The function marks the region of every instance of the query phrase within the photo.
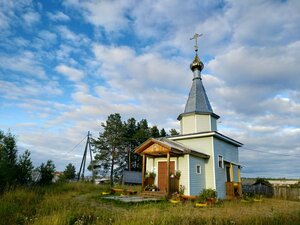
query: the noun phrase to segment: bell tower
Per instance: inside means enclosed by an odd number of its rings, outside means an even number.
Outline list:
[[[204,65],[201,61],[198,56],[198,48],[197,39],[202,35],[196,34],[190,40],[195,39],[195,57],[193,61],[190,65],[190,69],[192,70],[193,74],[193,80],[192,85],[187,102],[186,103],[184,112],[177,117],[180,122],[181,130],[182,135],[202,132],[217,131],[217,119],[220,117],[214,113],[211,106],[209,101],[204,87],[202,82],[201,73],[204,67]]]

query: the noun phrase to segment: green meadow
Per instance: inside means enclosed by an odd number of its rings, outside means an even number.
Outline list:
[[[104,185],[96,185],[89,183],[79,182],[81,183],[65,183],[42,187],[18,188],[5,192],[0,198],[0,224],[6,225],[19,224],[53,225],[60,224],[144,224],[179,224],[257,224],[300,225],[300,202],[275,199],[263,199],[259,202],[250,201],[248,202],[238,200],[234,201],[226,201],[220,202],[214,206],[201,208],[196,207],[194,202],[179,203],[174,205],[166,201],[146,203],[125,203],[101,199],[101,193],[109,191],[109,187]],[[132,188],[140,189],[140,187],[129,187]]]

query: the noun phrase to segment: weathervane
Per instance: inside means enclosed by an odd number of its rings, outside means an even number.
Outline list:
[[[193,37],[189,39],[191,40],[195,39],[195,47],[194,45],[195,48],[196,53],[198,50],[198,46],[197,39],[203,35],[204,34],[199,34],[195,33]]]

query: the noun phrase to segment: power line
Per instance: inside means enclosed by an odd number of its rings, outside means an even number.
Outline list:
[[[72,152],[75,148],[79,146],[79,143],[80,145],[83,141],[84,140],[88,137],[87,136],[83,136],[85,137],[77,144],[69,151],[66,153],[68,153]]]
[[[251,151],[263,153],[267,154],[271,154],[283,156],[300,157],[300,155],[288,154],[284,154],[271,152],[263,151],[255,149],[244,147],[242,147],[243,149]]]

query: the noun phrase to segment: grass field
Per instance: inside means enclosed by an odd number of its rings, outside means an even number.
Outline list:
[[[300,202],[289,201],[274,199],[264,199],[260,202],[225,201],[213,207],[201,208],[196,208],[194,203],[190,202],[174,205],[168,202],[128,204],[100,199],[100,193],[109,190],[108,186],[98,186],[88,183],[67,183],[45,187],[21,188],[7,192],[2,196],[0,196],[0,224],[6,225],[19,224],[53,225],[58,224],[156,224],[252,224],[284,224],[289,225],[291,224],[300,225]]]

